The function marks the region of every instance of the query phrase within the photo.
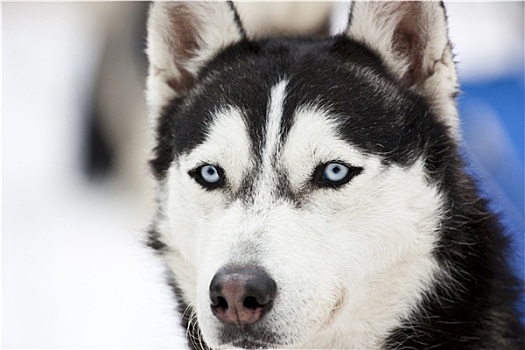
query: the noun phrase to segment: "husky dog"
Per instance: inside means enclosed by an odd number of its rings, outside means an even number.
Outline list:
[[[516,305],[521,287],[506,263],[507,243],[499,223],[466,174],[459,154],[460,128],[455,99],[458,93],[458,82],[442,2],[354,2],[350,10],[346,32],[329,38],[260,38],[247,32],[232,2],[153,3],[148,24],[148,53],[150,62],[147,95],[157,139],[151,166],[157,182],[157,212],[150,229],[148,244],[162,256],[170,272],[191,348],[246,348],[523,349],[523,328]]]

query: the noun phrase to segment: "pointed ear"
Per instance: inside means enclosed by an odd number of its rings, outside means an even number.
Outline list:
[[[234,5],[230,2],[154,2],[150,9],[148,23],[148,39],[147,53],[149,60],[149,69],[147,85],[148,104],[154,113],[164,106],[168,101],[175,97],[184,95],[193,84],[199,72],[220,50],[241,40],[244,36],[244,32]]]
[[[432,1],[376,1],[368,2],[354,1],[350,11],[349,22],[346,34],[351,38],[364,44],[376,52],[393,75],[397,78],[401,85],[414,91],[426,97],[432,108],[447,124],[455,136],[459,138],[459,124],[455,102],[458,91],[457,76],[450,43],[448,38],[446,13],[442,2]]]

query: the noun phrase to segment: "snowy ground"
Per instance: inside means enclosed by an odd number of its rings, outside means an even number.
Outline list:
[[[159,262],[140,242],[149,214],[149,207],[116,185],[92,186],[82,180],[79,163],[79,138],[82,133],[81,106],[98,55],[96,18],[90,17],[81,5],[64,3],[46,4],[39,3],[25,4],[3,3],[2,15],[2,261],[2,348],[137,348],[183,348],[185,343],[178,325],[177,314],[168,311],[174,308],[172,297],[163,280],[163,271]],[[490,3],[475,7],[470,4],[455,3],[450,5],[451,35],[455,41],[464,79],[482,79],[484,75],[497,75],[513,67],[520,54],[515,52],[516,40],[523,42],[523,36],[516,38],[513,19],[499,13]]]

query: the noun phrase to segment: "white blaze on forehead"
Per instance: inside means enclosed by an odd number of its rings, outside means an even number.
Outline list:
[[[181,163],[188,171],[198,166],[207,163],[219,166],[224,169],[227,178],[234,188],[238,188],[241,184],[245,175],[252,166],[252,158],[250,152],[251,144],[245,121],[240,111],[233,107],[229,107],[220,110],[214,114],[212,125],[209,128],[205,141],[191,152],[188,156],[182,159]]]
[[[262,165],[258,179],[257,188],[257,200],[267,202],[270,200],[271,191],[274,187],[276,183],[275,178],[275,171],[273,161],[281,143],[281,124],[283,112],[283,106],[286,96],[286,88],[288,81],[282,80],[272,88],[271,92],[267,118],[264,148],[262,152]]]
[[[267,117],[266,140],[263,152],[263,169],[268,170],[272,166],[271,162],[278,148],[280,141],[280,133],[283,110],[283,106],[286,95],[286,90],[287,81],[281,81],[272,88],[271,93],[269,110]]]

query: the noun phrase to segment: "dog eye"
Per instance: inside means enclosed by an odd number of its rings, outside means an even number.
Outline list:
[[[224,171],[220,167],[209,164],[205,164],[189,172],[189,175],[194,178],[197,183],[204,187],[208,189],[214,189],[220,187],[224,182]]]
[[[334,161],[319,165],[314,171],[313,180],[315,184],[321,187],[338,187],[347,183],[354,177],[360,174],[363,169],[359,167],[354,167],[338,162]]]
[[[323,180],[329,181],[332,182],[336,182],[340,181],[345,178],[350,170],[349,168],[341,164],[337,163],[330,163],[325,166],[323,173]]]

